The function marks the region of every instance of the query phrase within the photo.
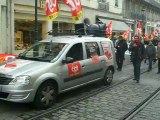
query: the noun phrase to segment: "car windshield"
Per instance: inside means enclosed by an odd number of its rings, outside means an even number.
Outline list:
[[[38,61],[49,62],[57,57],[58,55],[62,50],[66,44],[67,43],[63,43],[47,42],[39,42],[39,43],[33,46],[28,49],[23,53],[20,55],[19,56],[20,59],[33,60]]]

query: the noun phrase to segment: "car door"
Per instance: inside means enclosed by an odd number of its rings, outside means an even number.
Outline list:
[[[64,90],[73,88],[79,85],[84,83],[85,79],[86,79],[84,75],[85,75],[84,64],[84,51],[83,51],[84,49],[82,43],[77,43],[73,45],[72,45],[67,52],[65,56],[65,59],[71,59],[71,58],[74,60],[67,63],[64,63],[62,66],[62,72],[63,84],[62,89]]]
[[[105,69],[106,63],[105,65],[106,60],[103,54],[101,53],[100,52],[100,48],[97,42],[85,42],[84,45],[85,43],[85,48],[86,54],[84,63],[85,69],[85,74],[87,75],[86,80],[86,81],[97,80],[103,77],[103,74]]]

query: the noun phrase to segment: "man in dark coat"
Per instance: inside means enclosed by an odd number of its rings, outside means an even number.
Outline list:
[[[144,44],[141,43],[141,40],[139,36],[135,35],[134,38],[134,43],[129,46],[129,50],[132,54],[132,59],[134,70],[134,79],[132,80],[136,80],[138,83],[140,79],[140,72],[141,62],[144,58],[145,54],[145,49]]]
[[[153,41],[149,41],[149,43],[146,48],[146,54],[149,62],[148,71],[152,70],[152,67],[153,59],[157,58],[156,57],[156,49],[152,42]]]
[[[158,45],[158,38],[159,37],[155,36],[152,41],[153,45],[156,46]]]
[[[124,40],[122,36],[120,36],[117,43],[116,42],[115,48],[117,49],[116,54],[116,60],[118,68],[116,69],[119,71],[123,70],[122,69],[124,58],[125,52],[128,48],[128,46],[126,42],[126,40]]]

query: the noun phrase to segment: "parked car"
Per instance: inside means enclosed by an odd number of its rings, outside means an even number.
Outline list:
[[[115,56],[114,47],[112,41],[107,38],[97,37],[81,36],[83,37],[73,36],[58,36],[52,38],[46,39],[39,42],[29,48],[21,54],[14,60],[10,62],[4,64],[0,66],[0,99],[15,102],[33,102],[36,107],[41,108],[46,108],[51,107],[55,100],[57,95],[63,92],[94,82],[98,80],[102,80],[104,84],[111,84],[115,70]]]

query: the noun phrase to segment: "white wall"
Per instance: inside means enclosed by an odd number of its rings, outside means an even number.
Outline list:
[[[118,6],[119,7],[115,6],[115,0],[106,0],[109,2],[110,6],[110,12],[121,14],[122,12],[122,0],[118,0]]]
[[[6,19],[7,19],[6,16],[6,8],[7,10],[6,5],[6,0],[0,0],[0,53],[5,53],[6,51],[6,46],[7,36],[6,31],[7,33]]]
[[[115,0],[106,0],[106,2],[109,2],[109,12],[118,13],[116,14],[121,14],[122,12],[122,0],[118,0],[118,7],[115,6]],[[98,7],[98,0],[81,0],[83,6],[87,6],[88,7],[97,9]]]

